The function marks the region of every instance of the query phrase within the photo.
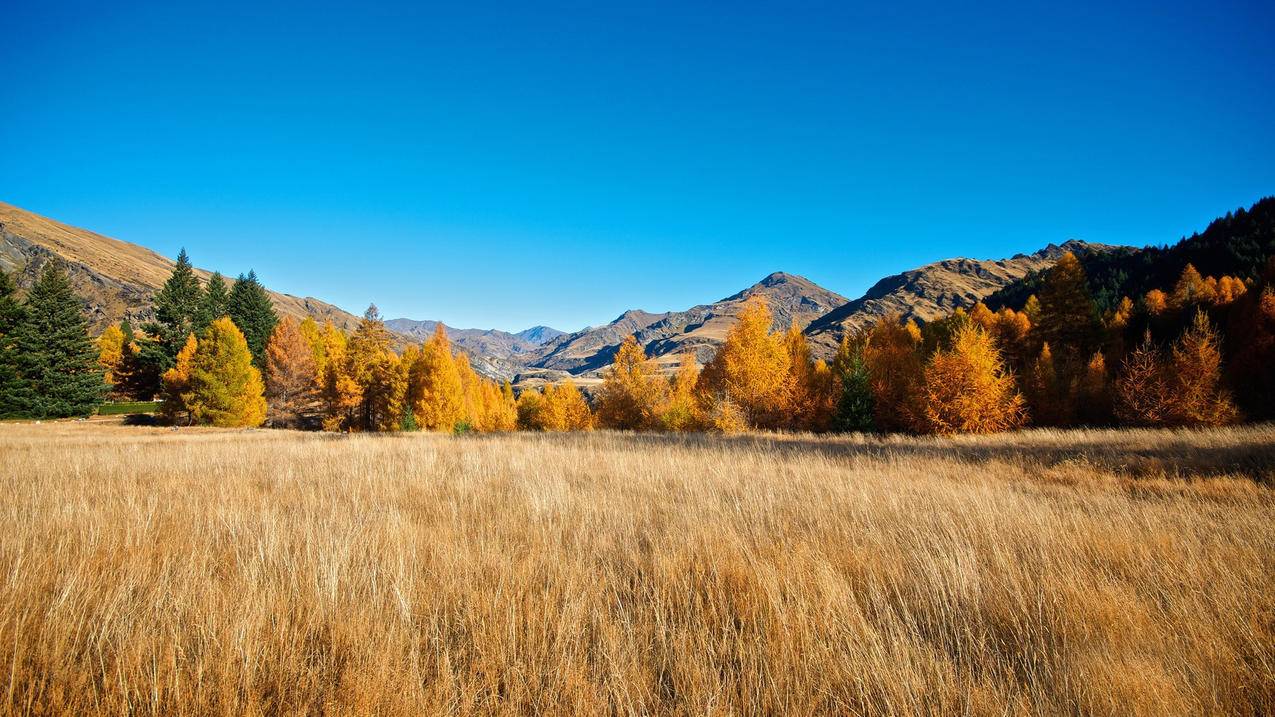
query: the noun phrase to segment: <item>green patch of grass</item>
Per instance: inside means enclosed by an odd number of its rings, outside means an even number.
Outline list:
[[[113,402],[103,404],[98,408],[97,415],[149,414],[157,412],[160,402]]]

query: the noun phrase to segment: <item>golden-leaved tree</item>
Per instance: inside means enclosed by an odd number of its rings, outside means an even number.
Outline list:
[[[355,410],[362,400],[361,388],[350,374],[347,358],[348,339],[344,332],[336,328],[330,322],[325,324],[323,332],[324,360],[319,375],[320,392],[323,408],[323,429],[330,431],[347,430],[354,422]]]
[[[697,389],[700,370],[694,355],[690,353],[682,354],[677,373],[671,378],[666,399],[658,411],[658,424],[661,429],[667,431],[693,431],[702,430],[704,426],[704,415]]]
[[[784,342],[788,357],[788,373],[784,382],[782,416],[774,427],[810,431],[826,431],[830,429],[837,399],[837,385],[832,372],[822,360],[813,360],[805,335],[795,324],[785,335]]]
[[[1116,416],[1123,424],[1143,426],[1157,426],[1167,423],[1171,412],[1171,396],[1166,374],[1166,368],[1160,352],[1153,342],[1149,331],[1146,331],[1142,342],[1126,356],[1114,386],[1113,407]]]
[[[524,388],[517,397],[516,403],[517,425],[518,429],[528,431],[541,431],[546,430],[546,417],[544,409],[545,403],[543,394],[537,388]]]
[[[979,326],[968,323],[955,331],[949,349],[940,349],[933,354],[924,368],[920,403],[925,426],[931,432],[947,435],[959,433],[988,433],[1011,429],[1021,425],[1024,417],[1024,403],[991,337]]]
[[[275,326],[268,340],[266,348],[265,380],[268,415],[273,425],[300,426],[313,408],[319,386],[315,360],[314,346],[306,337],[292,318],[284,316]]]
[[[553,431],[584,431],[591,430],[593,426],[593,416],[583,395],[571,380],[567,380],[549,386],[544,390],[540,412],[540,424],[542,430]]]
[[[863,359],[869,373],[875,424],[880,431],[904,431],[917,428],[922,421],[915,400],[922,375],[921,333],[914,321],[902,322],[901,314],[894,313],[883,317],[875,323],[869,332],[863,352]]]
[[[434,334],[422,347],[420,353],[409,370],[408,401],[417,425],[423,430],[450,432],[465,418],[464,386],[443,324],[438,324]]]
[[[649,430],[658,427],[658,415],[660,407],[666,402],[667,384],[653,371],[634,336],[629,335],[622,342],[611,365],[606,371],[603,384],[597,394],[597,421],[602,427],[617,430]]]
[[[190,361],[189,390],[191,397],[189,405],[190,414],[196,422],[225,427],[251,427],[260,425],[266,417],[266,404],[261,374],[252,362],[252,355],[243,334],[227,316],[213,321],[204,332]]]
[[[112,395],[118,397],[121,389],[126,339],[123,331],[118,323],[108,326],[98,338],[99,362],[104,372],[104,379],[112,388]]]
[[[378,355],[368,358],[365,382],[362,386],[362,406],[364,426],[366,430],[386,432],[399,430],[402,424],[406,391],[408,378],[407,369],[393,351],[386,349]]]
[[[784,425],[790,362],[789,354],[783,335],[771,334],[772,315],[764,298],[756,294],[745,303],[723,344],[701,374],[702,391],[712,403],[726,403],[735,407],[749,426],[759,428],[778,428]]]
[[[375,305],[370,305],[348,343],[345,355],[345,374],[357,388],[358,400],[347,426],[350,430],[377,430],[384,417],[380,414],[384,406],[385,396],[379,393],[375,394],[367,392],[375,384],[378,389],[382,388],[379,382],[385,377],[376,373],[388,359],[386,354],[392,354],[392,340]]]
[[[1230,424],[1239,420],[1239,414],[1229,392],[1222,384],[1221,357],[1218,335],[1203,310],[1198,310],[1192,323],[1173,345],[1169,362],[1170,406],[1170,421],[1178,425],[1195,426],[1210,426]]]
[[[161,417],[166,423],[188,425],[193,421],[190,408],[193,397],[190,384],[192,360],[198,346],[198,342],[194,334],[189,334],[184,345],[177,354],[174,366],[161,375],[161,389],[162,401],[159,411]]]

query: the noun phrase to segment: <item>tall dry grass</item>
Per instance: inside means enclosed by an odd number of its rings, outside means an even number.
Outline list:
[[[1208,432],[1040,432],[973,440],[742,437],[737,439],[607,435],[337,436],[280,432],[169,431],[79,424],[0,425],[0,704],[7,713],[62,714],[647,714],[1268,714],[1275,710],[1275,447],[1275,429],[1264,427]]]

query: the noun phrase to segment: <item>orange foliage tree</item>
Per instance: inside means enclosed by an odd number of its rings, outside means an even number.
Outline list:
[[[317,395],[318,383],[313,346],[304,336],[293,319],[285,316],[275,326],[266,345],[265,380],[268,415],[274,425],[295,426],[301,424],[305,416],[311,409]]]
[[[414,414],[416,423],[422,430],[450,432],[465,418],[464,386],[443,324],[438,324],[432,337],[423,346],[409,372],[408,399],[410,407]]]
[[[790,357],[782,335],[771,334],[772,315],[764,299],[755,295],[747,301],[714,358],[705,368],[701,376],[701,383],[707,396],[720,402],[724,397],[741,412],[748,426],[760,428],[783,428],[789,376]]]
[[[649,430],[657,427],[659,407],[666,402],[667,385],[650,367],[643,351],[631,334],[623,340],[611,365],[604,375],[604,381],[597,394],[597,420],[601,427],[618,430]]]
[[[921,412],[925,427],[932,432],[942,434],[969,433],[988,433],[1010,429],[1021,425],[1024,417],[1023,400],[1016,390],[1014,379],[1006,370],[1003,361],[990,336],[978,325],[968,324],[955,331],[950,349],[935,351],[924,368],[920,394]]]
[[[863,350],[863,359],[870,377],[869,381],[873,399],[874,423],[880,431],[904,431],[918,427],[919,413],[915,404],[916,388],[921,379],[923,365],[920,351],[921,333],[915,322],[902,323],[901,314],[890,314],[877,321],[869,331],[866,345]]]
[[[191,363],[199,344],[193,333],[188,335],[185,343],[178,353],[173,367],[165,372],[161,378],[161,387],[162,401],[159,411],[161,418],[169,423],[188,425],[194,420],[189,409],[193,398],[190,385]]]
[[[1203,310],[1196,312],[1191,326],[1181,335],[1172,348],[1169,364],[1170,406],[1170,421],[1176,425],[1199,426],[1223,425],[1236,422],[1240,417],[1228,391],[1222,384],[1221,359],[1218,336]]]

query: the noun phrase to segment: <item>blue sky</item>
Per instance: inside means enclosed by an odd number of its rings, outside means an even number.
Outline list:
[[[994,259],[1072,238],[1127,244],[1166,243],[1275,190],[1275,11],[1270,3],[984,3],[959,7],[902,3],[527,3],[64,3],[53,1],[8,5],[0,61],[5,90],[0,132],[0,200],[173,255],[184,245],[198,265],[233,274],[253,267],[271,288],[328,299],[356,313],[374,300],[387,316],[439,319],[456,326],[520,329],[540,322],[568,330],[608,321],[627,308],[679,309],[727,296],[776,270],[798,273],[853,299],[879,277],[951,255]]]

